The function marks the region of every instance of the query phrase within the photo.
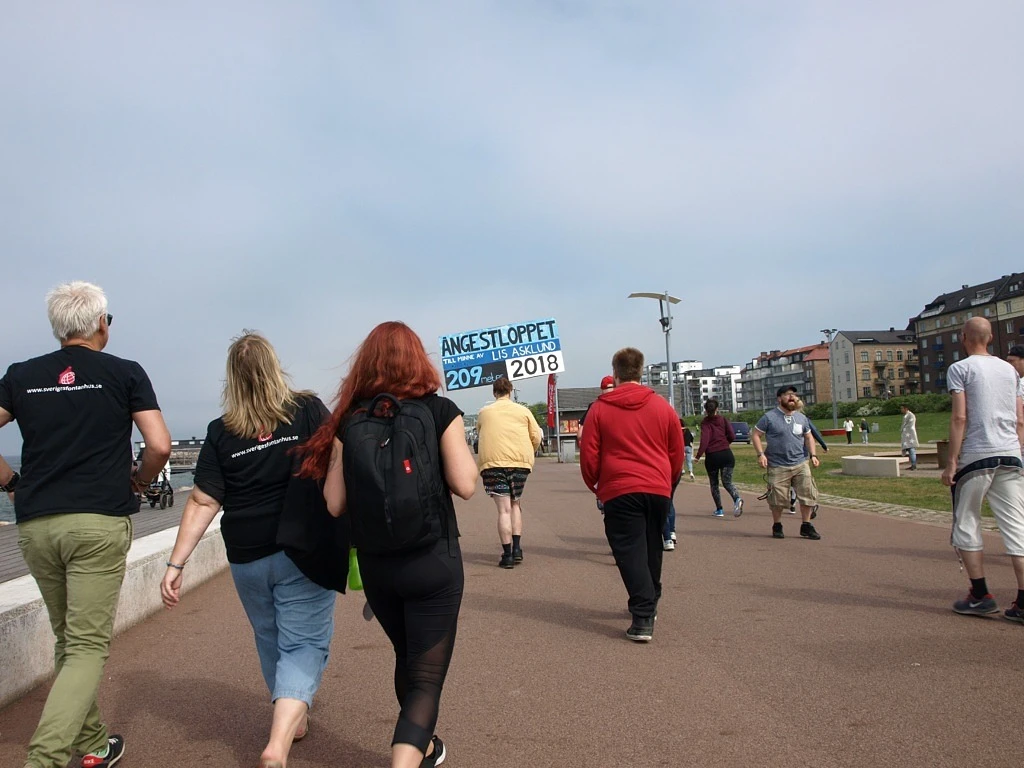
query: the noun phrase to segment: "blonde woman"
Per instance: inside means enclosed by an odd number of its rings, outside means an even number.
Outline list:
[[[197,463],[194,485],[161,586],[162,600],[169,609],[179,604],[185,564],[218,511],[224,509],[221,527],[234,584],[254,632],[261,669],[275,708],[270,737],[260,759],[260,768],[285,768],[291,743],[304,737],[308,729],[308,712],[328,659],[336,593],[310,580],[278,543],[279,524],[293,496],[288,494],[294,476],[292,449],[306,439],[330,413],[313,393],[292,391],[271,344],[259,334],[245,333],[229,346],[223,401],[224,414],[210,423]]]

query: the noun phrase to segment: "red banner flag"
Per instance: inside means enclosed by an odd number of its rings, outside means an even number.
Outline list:
[[[547,426],[554,429],[556,422],[556,409],[555,405],[556,399],[556,378],[554,374],[549,374],[547,389]]]

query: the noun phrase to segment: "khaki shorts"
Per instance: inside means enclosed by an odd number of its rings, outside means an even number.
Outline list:
[[[767,501],[771,508],[777,510],[790,506],[790,485],[796,490],[797,499],[801,505],[810,507],[817,503],[817,489],[812,476],[809,460],[794,466],[780,466],[768,468],[768,476],[769,492]]]

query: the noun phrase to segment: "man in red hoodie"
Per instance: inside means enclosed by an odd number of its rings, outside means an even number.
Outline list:
[[[644,356],[636,348],[624,348],[611,358],[616,388],[603,393],[590,408],[580,447],[581,470],[586,486],[595,492],[604,506],[606,535],[629,596],[628,605],[633,621],[626,634],[629,639],[640,642],[651,641],[661,586],[663,550],[662,532],[669,510],[672,489],[682,470],[684,455],[683,438],[678,416],[667,402],[651,389],[640,385]]]

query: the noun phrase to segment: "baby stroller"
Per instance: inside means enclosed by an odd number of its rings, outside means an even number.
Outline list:
[[[169,480],[165,472],[161,472],[150,484],[146,489],[144,495],[151,508],[157,507],[158,503],[161,510],[174,505],[174,492]]]

